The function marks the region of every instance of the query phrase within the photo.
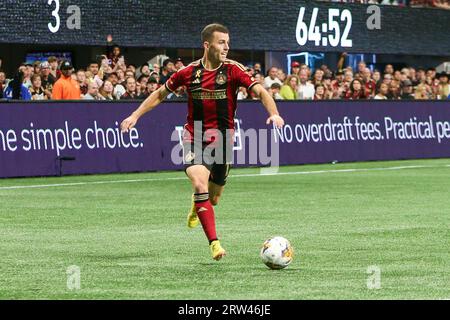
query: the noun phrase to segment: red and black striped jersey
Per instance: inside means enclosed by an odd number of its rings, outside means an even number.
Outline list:
[[[188,96],[188,110],[187,121],[185,128],[187,132],[184,136],[184,140],[192,140],[194,132],[194,122],[201,121],[202,129],[202,135],[208,130],[217,129],[223,132],[234,129],[234,118],[237,106],[237,94],[239,86],[249,89],[257,83],[254,78],[245,73],[245,68],[240,64],[232,60],[227,60],[214,70],[209,70],[204,67],[200,59],[173,74],[167,81],[165,85],[169,91],[174,92],[181,86],[185,86]]]

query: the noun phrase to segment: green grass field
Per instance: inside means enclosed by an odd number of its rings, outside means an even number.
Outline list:
[[[221,203],[216,208],[216,219],[219,235],[229,254],[220,262],[212,261],[201,226],[191,231],[186,226],[186,217],[191,197],[190,185],[182,172],[173,172],[0,180],[0,299],[450,299],[450,159],[429,160],[357,163],[282,167],[279,175],[258,175],[259,169],[233,169]],[[295,250],[294,262],[286,269],[277,271],[270,270],[260,261],[259,251],[264,239],[274,235],[282,235],[290,240]],[[67,288],[67,268],[72,265],[80,266],[81,289],[72,291]],[[381,289],[367,289],[368,266],[378,266],[381,270]]]

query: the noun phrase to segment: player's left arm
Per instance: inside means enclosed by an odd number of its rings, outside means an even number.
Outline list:
[[[270,124],[270,122],[273,122],[276,127],[280,128],[284,125],[284,121],[282,117],[279,115],[276,104],[274,100],[263,86],[259,84],[256,84],[251,87],[251,89],[260,99],[262,103],[267,111],[269,115],[269,118],[267,119],[266,124]]]

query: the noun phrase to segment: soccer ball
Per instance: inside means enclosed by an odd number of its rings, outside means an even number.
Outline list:
[[[269,268],[274,269],[282,269],[288,266],[292,262],[293,256],[293,248],[288,240],[281,236],[277,236],[268,239],[264,242],[260,252],[260,256],[262,260]]]

